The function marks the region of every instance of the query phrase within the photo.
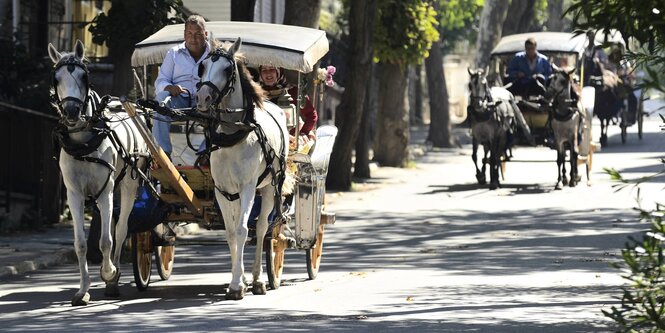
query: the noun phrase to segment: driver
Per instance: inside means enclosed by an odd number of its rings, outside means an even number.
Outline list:
[[[526,98],[529,96],[540,96],[544,95],[546,82],[552,72],[551,66],[547,59],[547,57],[537,51],[537,41],[533,38],[528,38],[525,42],[525,51],[517,52],[509,63],[508,70],[509,79],[512,84],[508,89],[516,96],[520,96]]]
[[[203,17],[198,15],[191,15],[185,21],[184,42],[172,48],[168,51],[160,68],[158,76],[155,82],[155,98],[158,103],[164,103],[171,108],[185,108],[195,106],[196,83],[200,80],[198,76],[198,66],[206,57],[209,51],[209,46],[207,42],[208,36],[205,26],[205,21]],[[157,143],[169,157],[171,155],[172,147],[170,136],[170,129],[171,117],[156,114],[153,129],[153,135]]]

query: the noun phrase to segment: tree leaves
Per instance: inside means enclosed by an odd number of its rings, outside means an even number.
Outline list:
[[[437,29],[438,23],[434,9],[429,1],[415,0],[380,0],[377,9],[378,18],[375,22],[375,29],[373,40],[375,61],[382,61],[401,65],[421,63],[427,56],[432,43],[440,38]]]

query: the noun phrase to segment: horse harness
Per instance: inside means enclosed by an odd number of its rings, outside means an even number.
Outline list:
[[[214,102],[210,105],[216,113],[215,119],[208,120],[206,137],[208,154],[218,149],[234,146],[242,141],[252,132],[256,133],[260,145],[266,160],[266,168],[259,177],[257,181],[257,187],[268,175],[272,176],[271,185],[276,186],[275,197],[281,199],[281,187],[285,179],[286,161],[286,152],[283,131],[281,135],[281,152],[278,157],[273,147],[268,144],[265,132],[255,118],[255,106],[249,97],[245,98],[243,108],[237,109],[219,108],[222,99],[234,91],[237,77],[236,62],[233,55],[221,48],[219,48],[207,55],[214,63],[221,57],[225,58],[231,63],[226,70],[229,78],[224,88],[220,90],[210,81],[199,82],[196,87],[209,86],[215,94]],[[240,198],[239,193],[230,193],[221,189],[216,183],[215,187],[228,201],[234,201]],[[233,134],[218,133],[214,130],[220,127]],[[273,163],[277,157],[280,166],[279,170],[274,170]],[[203,65],[199,64],[199,77],[203,71]],[[267,111],[266,113],[278,124],[274,116]]]
[[[492,103],[493,101],[492,97],[490,92],[491,90],[488,83],[484,81],[484,86],[487,92],[485,96],[483,97],[471,95],[470,97],[471,101],[471,108],[473,119],[477,122],[485,122],[493,118],[498,121],[501,121],[500,117],[497,112],[487,112],[483,110],[483,102]],[[481,108],[478,110],[477,106]]]
[[[145,181],[150,182],[146,174],[137,167],[139,157],[149,157],[149,155],[140,153],[138,147],[134,147],[134,151],[131,155],[121,143],[116,132],[109,128],[107,123],[111,120],[103,116],[102,112],[112,98],[106,95],[100,99],[98,94],[90,88],[87,66],[78,58],[72,55],[63,58],[54,66],[51,83],[53,90],[51,97],[51,105],[61,117],[52,134],[54,140],[68,154],[76,160],[101,164],[109,170],[105,183],[97,193],[91,197],[92,201],[96,201],[107,186],[113,174],[116,170],[114,166],[102,159],[88,155],[97,150],[104,140],[108,138],[114,148],[125,163],[116,180],[114,190],[126,174],[127,169],[131,164],[131,178],[135,179],[140,176]],[[84,82],[86,90],[86,97],[84,101],[70,96],[60,99],[57,90],[58,82],[54,74],[65,65],[70,73],[74,71],[77,66],[85,71]],[[63,120],[62,103],[68,100],[74,100],[82,104],[82,110],[87,109],[89,101],[93,115],[84,117],[85,121],[83,126],[71,129],[66,126]],[[76,143],[72,141],[69,134],[77,132],[89,132],[93,134],[87,142],[81,143]],[[131,132],[133,136],[134,142],[138,142],[135,133]]]
[[[571,119],[575,113],[580,112],[576,105],[578,101],[574,98],[563,100],[562,104],[566,104],[568,105],[565,109],[568,111],[564,113],[556,112],[560,106],[561,94],[567,89],[565,88],[556,92],[552,99],[553,103],[550,112],[553,119],[563,122],[567,121]],[[569,86],[568,89],[572,89]]]

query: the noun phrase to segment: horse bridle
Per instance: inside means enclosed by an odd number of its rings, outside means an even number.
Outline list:
[[[484,97],[478,96],[476,96],[472,93],[470,97],[471,101],[471,105],[475,111],[476,108],[476,103],[477,101],[477,105],[482,107],[482,103],[481,102],[485,101],[492,102],[491,95],[492,94],[488,93],[490,90],[489,85],[486,81],[483,86],[486,90],[486,93]],[[479,80],[480,78],[480,74],[475,74],[476,79],[474,80]],[[473,85],[476,86],[478,85]]]
[[[68,101],[73,101],[81,105],[81,110],[86,110],[89,99],[90,84],[89,83],[89,72],[87,67],[81,59],[73,55],[61,58],[54,66],[51,78],[51,85],[54,91],[51,97],[52,101],[58,106],[58,112],[62,112],[63,104]],[[78,98],[73,96],[68,96],[61,99],[57,91],[58,81],[56,78],[56,74],[63,66],[67,66],[68,73],[73,73],[76,67],[80,68],[84,70],[83,82],[85,87],[84,100]]]
[[[226,58],[231,64],[225,69],[228,79],[224,88],[220,90],[215,84],[210,81],[204,81],[196,84],[197,89],[199,89],[203,86],[208,86],[213,92],[214,99],[210,106],[214,109],[217,109],[222,99],[231,93],[235,90],[236,74],[235,68],[236,66],[236,62],[233,56],[222,48],[218,48],[209,54],[204,60],[210,58],[213,63],[217,61],[222,57]],[[202,62],[198,68],[198,74],[201,78],[204,68]]]

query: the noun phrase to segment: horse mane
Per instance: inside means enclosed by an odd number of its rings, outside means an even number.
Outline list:
[[[252,101],[258,108],[263,109],[263,104],[266,97],[266,93],[259,84],[254,81],[246,65],[246,59],[242,53],[236,52],[234,55],[234,59],[238,67],[239,80],[241,87],[243,93],[247,99]],[[218,40],[214,39],[210,42],[211,49],[224,48],[222,49],[227,50],[231,47],[232,43],[227,42],[222,45]]]

